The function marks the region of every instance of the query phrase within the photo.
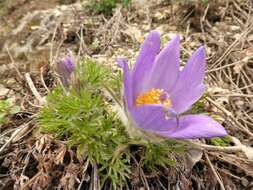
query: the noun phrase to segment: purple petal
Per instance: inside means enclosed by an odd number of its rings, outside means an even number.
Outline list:
[[[125,100],[127,104],[128,109],[132,109],[131,108],[133,105],[133,100],[132,87],[132,83],[130,75],[129,67],[127,61],[124,59],[121,58],[117,59],[117,61],[120,66],[123,70],[124,76],[124,94]]]
[[[172,131],[166,131],[168,132],[162,131],[157,131],[157,134],[167,137],[181,139],[188,139],[203,138],[222,137],[227,135],[227,133],[223,126],[216,121],[214,120],[210,117],[203,115],[187,115],[179,118],[179,125],[176,130]]]
[[[74,61],[72,57],[71,56],[67,56],[63,61],[66,66],[70,72],[73,72],[75,68]]]
[[[179,70],[180,50],[180,38],[181,37],[177,36],[171,40],[161,52],[160,52],[155,61],[154,67],[153,67],[149,83],[149,87],[152,88],[158,88],[166,90],[168,92],[171,90],[175,83],[178,77]]]
[[[133,87],[134,99],[142,92],[146,91],[145,85],[147,85],[147,80],[150,74],[156,55],[159,53],[160,49],[160,35],[159,33],[155,31],[151,31],[149,35],[146,38],[143,44],[142,44],[140,52],[133,69],[132,73],[133,81],[136,83]]]
[[[61,81],[64,86],[68,86],[69,84],[69,82],[71,75],[75,68],[74,62],[73,58],[72,58],[68,56],[62,60],[58,61],[56,67],[57,65],[57,73],[59,74],[60,78]]]
[[[202,84],[198,86],[193,88],[186,87],[178,90],[174,93],[171,96],[172,102],[172,106],[175,111],[179,114],[184,112],[188,110],[192,104],[194,104],[203,94],[205,90],[205,88],[204,84]]]
[[[135,108],[136,109],[130,111],[130,113],[137,127],[141,128],[145,130],[154,131],[168,131],[172,130],[176,127],[177,121],[175,117],[174,116],[173,110],[165,110],[164,106],[157,104],[148,104],[140,106],[139,106]],[[168,119],[168,117],[173,118],[175,119]]]
[[[177,81],[176,84],[172,90],[170,94],[172,98],[172,101],[174,106],[173,107],[177,113],[181,113],[187,110],[194,103],[201,97],[204,91],[204,87],[203,83],[205,71],[205,52],[204,47],[201,47],[191,56],[183,70],[179,73],[179,76]]]

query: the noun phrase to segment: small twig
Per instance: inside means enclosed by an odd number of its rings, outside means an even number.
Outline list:
[[[185,140],[186,143],[187,141],[189,145],[189,143],[193,146],[202,150],[217,151],[229,153],[240,152],[242,152],[242,147],[240,146],[229,146],[225,147],[219,146],[215,146],[199,143],[194,142]]]
[[[14,128],[10,129],[0,135],[0,139],[2,140],[7,134],[11,133],[16,130],[18,129],[16,128],[12,129]]]
[[[32,183],[42,174],[43,174],[43,170],[42,169],[28,181],[19,189],[21,190],[25,190],[26,188],[27,187]]]
[[[147,190],[150,190],[148,183],[148,182],[143,171],[141,167],[139,168],[140,172],[141,178],[142,179],[144,184],[145,184]]]
[[[52,39],[51,40],[50,55],[50,68],[53,64],[53,58],[54,60],[53,53],[54,45],[54,41],[57,31],[59,24],[56,24],[55,29],[53,33]]]
[[[216,107],[222,111],[222,112],[226,114],[226,116],[231,117],[232,115],[232,113],[227,110],[223,107],[219,106],[215,101],[208,97],[205,98]]]
[[[220,185],[221,190],[225,190],[225,188],[221,178],[218,173],[217,173],[210,160],[209,157],[205,151],[204,154],[209,165],[212,171]]]
[[[11,60],[13,66],[18,76],[21,80],[23,80],[23,76],[22,75],[16,66],[16,64],[13,57],[12,56],[8,48],[6,48],[8,55]]]
[[[240,181],[242,181],[244,180],[240,177],[234,175],[230,172],[226,171],[225,170],[220,168],[216,166],[215,165],[216,170],[218,170],[226,175],[227,175],[236,179]]]
[[[106,94],[112,98],[115,102],[116,103],[121,107],[123,107],[122,103],[121,102],[114,93],[108,86],[104,85],[103,86]]]
[[[241,33],[240,37],[235,40],[224,52],[215,62],[211,67],[212,68],[213,68],[220,64],[232,51],[236,46],[237,45],[238,45],[241,39],[245,39],[244,38],[253,28],[253,24],[251,24],[245,31]]]
[[[249,84],[251,85],[247,85],[243,87],[239,88],[238,87],[239,90],[243,90],[248,88],[253,87],[253,84]],[[232,91],[236,91],[237,89],[233,89]]]
[[[216,107],[222,111],[222,112],[226,114],[227,118],[228,116],[229,118],[232,122],[236,124],[235,126],[239,129],[244,132],[250,136],[251,136],[251,138],[253,137],[253,133],[252,133],[244,126],[233,117],[232,113],[228,111],[228,110],[223,107],[222,107],[215,102],[215,101],[208,97],[206,99]]]
[[[45,101],[41,96],[37,90],[31,78],[29,73],[26,73],[25,76],[27,82],[29,87],[30,87],[30,89],[34,95],[37,100],[39,101],[40,105],[42,105],[46,102]]]
[[[88,189],[92,190],[96,190],[100,189],[100,185],[99,181],[98,172],[97,164],[96,163],[91,166],[93,166],[92,175],[92,180],[90,184],[90,188]]]
[[[77,190],[79,190],[83,189],[83,185],[85,181],[85,178],[86,172],[90,163],[88,160],[87,160],[83,166],[82,177],[81,181],[80,182]]]
[[[204,25],[203,25],[208,11],[209,9],[209,5],[210,7],[209,2],[206,8],[203,16],[200,20],[201,29],[202,33],[203,41],[204,39],[205,44],[207,44],[205,34]]]
[[[32,106],[36,108],[41,108],[41,105],[39,105],[35,104],[28,100],[27,103]]]
[[[220,94],[216,95],[211,95],[214,97],[240,97],[249,98],[253,98],[253,95],[249,94]]]
[[[29,161],[31,157],[32,153],[34,150],[34,148],[30,150],[29,151],[26,156],[24,160],[24,166],[21,173],[21,176],[26,174],[25,173],[25,172],[29,164]]]
[[[40,70],[40,75],[42,83],[44,87],[47,91],[48,92],[50,92],[46,84],[45,83],[43,75],[43,67],[41,67]]]
[[[0,155],[2,151],[13,142],[16,141],[18,140],[16,139],[20,139],[16,137],[19,137],[26,132],[27,132],[27,129],[29,129],[29,125],[33,120],[33,119],[28,122],[24,124],[19,128],[14,131],[12,135],[9,139],[0,149]]]
[[[245,60],[245,59],[241,60],[240,60],[230,64],[223,65],[223,66],[212,69],[206,71],[206,73],[209,73],[221,70],[229,67],[234,66],[241,63],[242,64],[246,64],[250,62],[246,61]],[[253,58],[253,56],[249,56],[251,57],[247,57],[247,60],[249,60]]]
[[[80,36],[78,32],[76,32],[76,34],[78,37],[80,41],[79,48],[77,56],[77,60],[79,60],[81,55],[81,52],[82,54],[84,50],[85,52],[85,53],[89,54],[91,53],[87,46],[86,45],[83,38],[84,34],[83,33],[84,28],[83,30],[83,26],[81,26],[80,32]]]
[[[108,97],[109,96],[115,103],[115,105],[113,106],[119,118],[122,122],[123,124],[126,128],[129,133],[130,135],[131,131],[133,131],[132,127],[130,127],[128,117],[125,109],[124,108],[124,107],[121,102],[114,94],[112,90],[106,86],[104,86],[104,91]]]

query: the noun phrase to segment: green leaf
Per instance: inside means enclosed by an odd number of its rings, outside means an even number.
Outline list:
[[[8,116],[11,115],[15,114],[15,113],[19,112],[20,109],[19,106],[13,106],[10,100],[8,99],[6,100],[0,100],[0,124],[4,124],[8,122]]]
[[[138,149],[143,150],[143,156],[142,165],[150,170],[156,169],[158,167],[167,167],[175,165],[174,154],[181,154],[184,150],[184,146],[174,141],[166,141],[165,143],[157,144],[146,141],[139,143],[138,139],[130,139],[118,118],[111,110],[110,103],[104,93],[104,86],[113,90],[119,90],[120,80],[120,76],[116,76],[106,68],[87,58],[80,61],[75,72],[75,81],[65,90],[59,85],[47,95],[47,104],[40,110],[38,122],[41,128],[41,132],[53,134],[57,138],[67,141],[68,147],[74,147],[77,151],[78,156],[83,156],[91,163],[95,163],[99,166],[98,170],[102,187],[107,180],[111,182],[112,186],[116,189],[119,184],[127,180],[131,173],[131,154],[130,149],[133,144],[132,141],[137,142]]]
[[[216,146],[225,146],[223,147],[228,146],[229,146],[229,145],[231,142],[231,138],[228,136],[224,136],[226,137],[218,138],[220,137],[210,139],[211,144],[215,145]]]
[[[115,155],[114,153],[118,146],[122,144],[127,146],[128,137],[123,129],[122,125],[118,120],[114,113],[111,112],[107,99],[103,93],[102,94],[105,85],[111,86],[113,79],[110,72],[102,66],[90,59],[84,59],[80,61],[74,76],[77,80],[68,89],[64,89],[60,86],[58,86],[51,92],[47,95],[47,103],[40,111],[38,120],[41,127],[41,131],[45,133],[51,133],[60,139],[66,140],[70,147],[77,146],[77,154],[87,156],[88,161],[92,163],[97,163],[100,167],[100,176],[105,180],[110,180],[114,186],[124,181],[129,173],[129,161],[125,152],[124,149]],[[104,173],[109,173],[105,177]]]

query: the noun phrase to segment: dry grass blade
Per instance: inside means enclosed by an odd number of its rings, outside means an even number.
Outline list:
[[[220,176],[219,176],[217,172],[213,166],[209,158],[209,157],[205,151],[204,154],[208,163],[210,167],[213,172],[213,173],[215,176],[220,185],[220,188],[223,190],[225,190],[225,188]]]
[[[42,105],[46,102],[45,101],[41,96],[37,90],[31,78],[29,73],[26,73],[25,76],[25,78],[27,82],[29,87],[33,94],[39,102],[40,105]]]
[[[244,126],[234,118],[233,114],[227,110],[223,107],[222,107],[216,103],[216,102],[211,99],[212,98],[207,97],[206,99],[219,109],[224,113],[225,113],[228,118],[229,116],[229,119],[232,119],[230,120],[236,124],[234,126],[245,133],[249,135],[251,139],[253,138],[253,134],[250,130],[249,132],[249,129]]]
[[[0,149],[0,154],[2,153],[5,148],[11,144],[11,143],[16,142],[24,137],[24,135],[28,133],[34,128],[29,125],[34,121],[33,119],[28,122],[22,125],[13,132],[11,136],[8,140]]]
[[[119,56],[126,57],[133,63],[142,40],[151,28],[160,31],[162,43],[178,32],[182,38],[181,42],[183,63],[201,43],[205,45],[209,63],[206,78],[206,84],[209,88],[207,103],[204,107],[205,111],[220,117],[232,140],[218,146],[210,145],[214,139],[203,141],[184,141],[201,154],[194,152],[190,155],[193,167],[185,166],[185,161],[181,162],[181,156],[177,157],[179,164],[173,169],[157,170],[151,174],[141,164],[138,143],[132,142],[130,151],[132,176],[126,184],[122,183],[118,189],[167,189],[197,189],[215,188],[220,184],[220,189],[248,189],[252,188],[253,174],[252,160],[253,156],[252,142],[253,134],[253,74],[252,67],[253,57],[252,52],[253,34],[253,4],[250,0],[216,1],[210,1],[206,4],[201,1],[148,1],[135,1],[127,8],[120,6],[115,9],[112,18],[89,12],[79,1],[72,5],[54,6],[60,2],[56,0],[45,1],[34,0],[34,7],[27,9],[26,5],[31,7],[29,1],[20,1],[4,19],[8,18],[5,23],[15,20],[8,35],[4,36],[4,45],[0,45],[6,52],[0,53],[0,68],[6,68],[3,73],[11,72],[17,74],[12,78],[18,78],[15,85],[12,84],[13,79],[6,79],[6,83],[15,94],[15,100],[21,104],[21,112],[14,115],[10,124],[3,125],[3,134],[0,135],[2,147],[0,149],[0,190],[3,184],[15,183],[19,189],[50,189],[57,188],[68,189],[75,188],[80,190],[84,188],[95,189],[100,189],[99,170],[100,165],[91,165],[77,156],[75,146],[71,149],[61,149],[58,140],[43,138],[33,136],[26,138],[37,125],[33,122],[35,115],[45,103],[44,97],[56,83],[55,77],[48,76],[42,67],[49,64],[49,69],[53,69],[55,61],[69,50],[77,55],[77,61],[84,55],[88,54],[99,63],[108,65],[116,74],[119,68],[115,66],[115,59]],[[110,88],[105,88],[103,92],[114,101],[111,106],[119,115],[124,124],[128,126],[128,119],[121,103],[114,95]],[[27,64],[33,65],[41,57],[45,58],[45,64],[39,65],[40,71],[31,76],[31,68]],[[109,179],[105,184],[104,189],[113,189]],[[7,28],[0,23],[0,33]],[[208,183],[210,175],[215,180]],[[148,138],[148,134],[143,134],[143,139]],[[51,2],[58,2],[51,7]],[[201,157],[205,150],[205,158]],[[44,49],[46,53],[40,56]],[[29,14],[23,16],[24,11]],[[0,43],[3,39],[0,34]],[[38,8],[41,3],[45,5]],[[33,59],[29,58],[34,55]]]
[[[23,78],[22,74],[20,72],[17,67],[17,65],[14,60],[14,59],[11,54],[8,48],[7,47],[7,52],[9,57],[10,57],[12,64],[12,65],[14,68],[20,80],[24,79]]]
[[[224,65],[213,69],[207,70],[206,73],[209,73],[217,71],[228,68],[229,67],[231,67],[237,65],[241,63],[243,64],[247,64],[250,62],[247,62],[253,58],[253,56],[249,56],[251,57],[247,57],[242,60],[237,61],[233,63]]]
[[[236,46],[240,43],[241,39],[245,39],[245,38],[253,29],[253,23],[251,23],[245,30],[245,31],[241,33],[240,37],[237,38],[225,51],[214,63],[210,68],[212,69],[212,68],[216,67],[216,66],[221,64],[230,54]]]
[[[96,190],[100,189],[100,185],[97,166],[96,164],[91,165],[93,166],[92,175],[91,181],[90,185],[89,190]]]

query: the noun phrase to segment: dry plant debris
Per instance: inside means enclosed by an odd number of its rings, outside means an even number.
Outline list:
[[[106,65],[116,72],[118,71],[115,61],[116,57],[124,56],[133,61],[144,35],[152,29],[156,29],[162,33],[165,42],[175,33],[179,33],[182,37],[183,61],[201,44],[205,44],[208,56],[208,68],[206,78],[206,83],[208,87],[208,96],[205,100],[205,110],[216,115],[226,128],[231,136],[231,141],[228,147],[219,147],[210,146],[210,140],[191,142],[197,149],[189,150],[186,156],[177,158],[179,165],[173,168],[162,168],[158,171],[149,172],[142,169],[137,159],[133,162],[131,180],[126,184],[122,184],[122,188],[131,189],[243,189],[249,190],[253,188],[253,140],[253,49],[252,45],[253,37],[253,4],[251,0],[179,1],[172,0],[146,1],[134,1],[129,9],[118,7],[111,18],[89,12],[82,3],[78,2],[68,5],[56,5],[58,1],[47,1],[46,5],[42,3],[32,4],[28,1],[18,1],[18,10],[5,13],[3,18],[5,27],[1,25],[0,48],[0,80],[3,85],[0,89],[0,100],[9,98],[20,107],[20,112],[8,116],[9,122],[0,126],[0,189],[99,189],[98,169],[96,165],[91,166],[76,154],[76,150],[68,148],[65,143],[54,139],[48,135],[42,135],[38,133],[38,126],[36,122],[36,115],[42,104],[46,95],[58,82],[55,76],[54,65],[69,49],[78,56],[88,55],[98,62]],[[19,20],[20,12],[27,12]],[[104,189],[111,189],[109,182]],[[198,149],[204,149],[204,153]],[[32,9],[37,6],[36,11]]]

